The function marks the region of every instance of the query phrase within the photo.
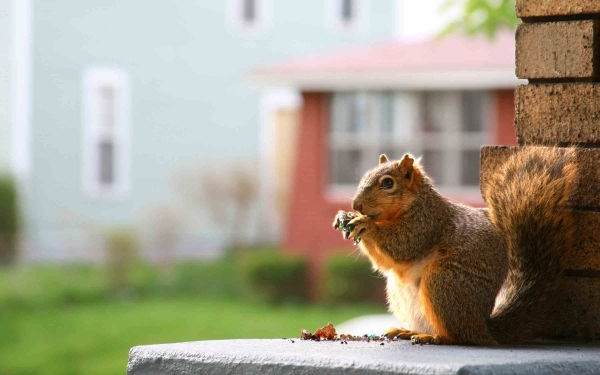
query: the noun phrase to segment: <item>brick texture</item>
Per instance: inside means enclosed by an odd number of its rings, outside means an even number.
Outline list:
[[[547,336],[560,338],[561,337],[600,338],[600,278],[576,277],[563,277],[559,283],[558,289],[549,296],[545,308],[545,313],[553,317],[555,324],[548,325],[543,328],[543,333]]]
[[[574,213],[577,224],[577,228],[575,236],[575,242],[572,253],[565,255],[565,268],[571,270],[593,270],[600,271],[600,229],[600,212],[588,212],[575,210]],[[597,291],[600,293],[600,289]]]
[[[570,199],[570,205],[577,208],[590,209],[600,209],[600,194],[598,194],[598,188],[600,185],[600,149],[596,148],[580,148],[576,150],[576,156],[579,169],[579,174],[575,190]],[[516,151],[518,147],[490,146],[484,146],[481,150],[481,172],[480,176],[482,193],[487,187],[488,176],[506,160],[510,154]]]
[[[600,148],[588,148],[600,144],[600,84],[595,84],[600,76],[600,0],[516,0],[517,16],[526,21],[518,27],[516,37],[516,75],[520,78],[529,79],[533,83],[517,88],[515,97],[516,113],[516,132],[519,145],[575,145],[589,147],[575,149],[579,173],[569,204],[577,223],[575,243],[569,254],[565,254],[566,275],[560,278],[558,288],[549,293],[545,302],[539,304],[540,311],[535,313],[552,317],[553,323],[537,328],[546,336],[600,338],[600,193]],[[519,147],[486,146],[482,148],[480,182],[482,194],[495,187],[488,185],[489,177]]]
[[[581,78],[593,78],[598,76],[598,66],[599,50],[597,44],[600,40],[600,20],[585,20],[583,21],[528,23],[520,24],[516,33],[516,74],[519,78],[532,79]]]
[[[547,145],[566,144],[600,145],[600,85],[591,83],[576,83],[572,84],[531,84],[518,87],[515,100],[516,104],[516,125],[518,144],[543,144]]]
[[[517,16],[521,18],[565,16],[587,15],[600,14],[600,1],[596,0],[516,0],[516,8]]]

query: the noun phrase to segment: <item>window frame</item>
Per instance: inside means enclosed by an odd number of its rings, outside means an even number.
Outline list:
[[[131,151],[130,132],[130,88],[128,74],[122,69],[111,67],[95,67],[85,70],[83,84],[83,128],[82,151],[83,158],[82,169],[83,189],[90,196],[95,198],[112,199],[125,197],[130,189],[130,155]],[[113,148],[112,155],[112,184],[108,185],[101,182],[101,158],[100,143],[111,143]],[[112,129],[102,125],[101,118],[104,114],[100,104],[102,92],[107,86],[113,90],[113,100]]]

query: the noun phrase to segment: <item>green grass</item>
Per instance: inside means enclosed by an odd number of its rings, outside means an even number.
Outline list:
[[[129,349],[136,345],[214,339],[299,337],[300,328],[315,329],[330,321],[336,324],[356,316],[383,311],[383,306],[364,305],[350,306],[325,306],[305,304],[266,304],[244,287],[249,281],[240,279],[239,263],[229,258],[220,261],[176,264],[170,274],[163,274],[153,265],[141,263],[132,265],[124,277],[125,284],[116,289],[110,268],[96,266],[66,265],[26,266],[0,269],[0,375],[43,374],[124,374]]]
[[[28,309],[10,309],[0,310],[0,375],[31,374],[124,374],[129,348],[138,345],[212,339],[297,337],[301,328],[314,329],[330,321],[335,324],[362,314],[382,312],[384,307],[366,306],[327,306],[293,305],[276,306],[216,297],[192,298],[179,297],[169,298],[146,298],[136,302],[122,302],[109,300],[57,307],[43,307]]]

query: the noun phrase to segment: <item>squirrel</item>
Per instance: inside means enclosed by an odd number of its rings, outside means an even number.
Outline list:
[[[334,228],[345,232],[344,237],[353,239],[360,249],[370,260],[374,268],[387,278],[387,298],[390,311],[407,327],[390,329],[385,336],[411,340],[415,344],[451,344],[488,345],[530,342],[538,338],[547,318],[540,309],[545,298],[551,293],[562,270],[562,256],[572,247],[575,225],[573,216],[566,208],[577,174],[574,152],[568,148],[526,146],[514,154],[488,178],[484,199],[488,208],[474,208],[451,201],[441,196],[419,163],[408,153],[401,160],[391,161],[383,153],[379,158],[379,165],[365,174],[360,181],[349,212],[339,211],[334,220]]]

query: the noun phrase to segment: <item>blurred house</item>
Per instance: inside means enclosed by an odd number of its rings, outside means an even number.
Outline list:
[[[398,0],[173,0],[9,0],[0,2],[0,148],[0,167],[17,175],[21,188],[25,229],[23,257],[27,260],[88,260],[98,256],[103,232],[114,226],[132,226],[151,236],[158,229],[143,227],[149,219],[157,225],[169,219],[153,208],[170,206],[186,224],[166,227],[181,229],[178,256],[202,256],[222,247],[227,235],[219,225],[209,219],[206,206],[185,200],[177,190],[177,176],[190,171],[226,171],[234,165],[260,177],[261,145],[265,140],[259,122],[274,107],[295,109],[299,103],[298,96],[286,89],[263,96],[244,82],[244,73],[253,67],[287,58],[394,37],[398,31]],[[259,224],[250,239],[269,234]],[[281,121],[291,121],[285,112],[280,113]],[[254,207],[254,215],[259,217],[260,207]],[[161,251],[150,243],[146,249]]]
[[[289,178],[275,185],[275,191],[263,193],[282,197],[271,209],[272,217],[283,221],[282,240],[286,248],[308,253],[316,263],[331,250],[349,246],[330,225],[337,210],[350,208],[350,202],[360,176],[378,163],[378,154],[384,153],[393,158],[400,158],[406,151],[422,158],[422,163],[442,193],[452,199],[475,205],[483,204],[479,191],[479,149],[482,144],[511,144],[515,142],[513,125],[514,111],[513,89],[518,83],[514,73],[514,35],[503,34],[493,41],[455,37],[414,42],[391,41],[303,58],[255,69],[250,75],[256,84],[294,87],[302,96],[296,122],[290,121],[291,114],[277,111],[270,125],[273,176]]]

